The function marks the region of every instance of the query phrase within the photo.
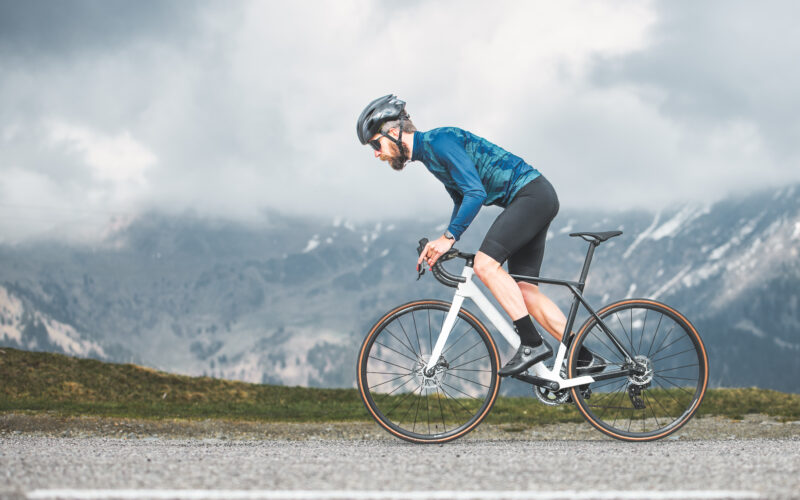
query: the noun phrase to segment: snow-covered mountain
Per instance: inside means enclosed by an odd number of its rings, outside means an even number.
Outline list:
[[[381,313],[400,302],[423,297],[451,298],[452,292],[428,276],[416,282],[414,249],[420,236],[442,232],[441,220],[357,224],[340,219],[323,221],[288,217],[271,212],[259,226],[148,214],[109,234],[104,244],[86,247],[42,243],[0,247],[0,345],[60,352],[117,361],[131,361],[174,372],[295,385],[353,387],[355,355],[364,334]],[[692,320],[709,347],[712,385],[757,386],[800,393],[800,196],[800,187],[796,186],[702,206],[681,206],[655,214],[644,212],[596,213],[563,210],[551,227],[543,275],[576,279],[586,251],[586,242],[566,236],[571,231],[623,229],[624,234],[599,246],[587,284],[587,299],[598,307],[610,301],[627,297],[650,297],[674,305]],[[457,246],[474,251],[497,211],[485,209]],[[570,299],[561,289],[547,289],[566,312]],[[516,391],[513,382],[505,390]]]

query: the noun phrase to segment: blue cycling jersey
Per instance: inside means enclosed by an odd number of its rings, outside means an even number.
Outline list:
[[[458,240],[477,214],[482,205],[498,205],[505,208],[521,188],[541,174],[519,157],[508,152],[496,145],[465,130],[453,127],[443,127],[424,132],[415,132],[413,140],[412,161],[421,161],[434,176],[444,184],[445,188],[453,200],[454,206],[448,229]]]

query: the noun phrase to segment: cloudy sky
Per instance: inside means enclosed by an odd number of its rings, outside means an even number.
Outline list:
[[[714,199],[734,193],[800,181],[800,38],[794,33],[800,2],[678,1],[531,2],[401,1],[207,2],[161,1],[0,1],[0,241],[63,235],[97,236],[110,221],[153,210],[256,221],[266,209],[328,217],[375,219],[439,214],[446,223],[451,203],[442,186],[418,163],[397,174],[356,141],[355,120],[367,101],[390,92],[401,96],[419,129],[453,125],[471,130],[517,154],[541,170],[556,185],[563,207],[608,209],[657,208],[684,201]]]

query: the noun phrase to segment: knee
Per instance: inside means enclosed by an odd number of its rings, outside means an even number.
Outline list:
[[[495,260],[482,252],[478,252],[475,257],[473,267],[476,275],[485,283],[496,271],[501,265]]]

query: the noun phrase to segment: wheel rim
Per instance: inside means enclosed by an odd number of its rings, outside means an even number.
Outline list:
[[[707,358],[702,342],[691,324],[676,311],[655,302],[645,301],[627,301],[604,309],[598,314],[615,335],[631,353],[640,369],[639,373],[624,377],[598,381],[589,385],[590,391],[573,391],[573,397],[586,418],[603,432],[619,439],[649,440],[663,437],[675,431],[689,420],[701,402],[707,383]],[[570,374],[579,377],[582,364],[578,355],[582,346],[607,361],[606,371],[622,369],[626,361],[603,332],[596,321],[591,321],[578,335],[570,360]]]
[[[359,384],[365,403],[379,423],[399,437],[416,441],[443,441],[456,438],[471,430],[486,415],[497,394],[497,351],[484,327],[462,308],[433,373],[425,373],[424,369],[450,305],[438,302],[424,302],[404,306],[387,315],[373,330],[366,340],[360,357],[359,370]]]

